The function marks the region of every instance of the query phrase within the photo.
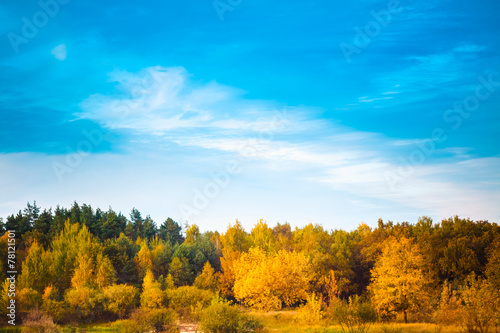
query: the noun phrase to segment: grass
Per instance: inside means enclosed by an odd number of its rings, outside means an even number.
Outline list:
[[[297,313],[296,310],[285,309],[280,311],[260,312],[244,310],[248,314],[261,321],[268,332],[277,333],[342,333],[341,325],[332,325],[323,320],[316,324],[304,326],[295,322],[294,318]],[[428,323],[409,323],[411,324],[395,323],[386,324],[380,323],[376,323],[370,327],[368,333],[459,333],[463,331],[459,327],[449,326],[440,327],[436,325]],[[116,332],[116,329],[112,328],[110,323],[99,323],[79,326],[69,325],[61,327],[61,331],[65,333],[94,332]],[[0,332],[20,332],[19,328],[0,328]]]
[[[299,324],[294,321],[294,317],[298,311],[288,310],[265,312],[258,312],[250,311],[249,314],[262,321],[263,325],[267,328],[269,332],[284,333],[297,333],[301,332],[310,333],[339,333],[343,332],[340,325],[333,325],[328,323],[324,320],[315,325],[304,326]],[[377,323],[370,326],[369,333],[456,333],[462,333],[461,327],[447,326],[441,327],[437,325],[428,323],[409,323],[411,324],[395,323],[385,324],[381,323]]]

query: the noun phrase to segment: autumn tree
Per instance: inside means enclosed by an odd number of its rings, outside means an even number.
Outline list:
[[[119,285],[111,285],[107,287],[103,290],[104,295],[106,299],[106,310],[110,311],[116,314],[121,318],[123,318],[125,314],[134,308],[136,304],[138,295],[138,290],[133,286],[121,284]]]
[[[234,290],[235,297],[250,306],[261,309],[278,309],[282,307],[282,304],[291,305],[295,304],[300,301],[306,299],[309,289],[309,283],[312,278],[312,273],[310,263],[306,256],[300,253],[283,251],[273,254],[269,254],[258,248],[251,248],[249,253],[244,253],[234,264],[235,279]]]
[[[196,278],[194,284],[194,286],[200,289],[203,289],[215,291],[218,289],[218,282],[215,273],[215,271],[208,261],[205,263],[202,273],[198,276]]]
[[[151,270],[148,270],[145,275],[143,282],[142,288],[142,292],[140,298],[141,307],[144,308],[151,309],[158,308],[162,307],[163,299],[164,298],[160,283],[157,282],[154,278],[154,276]]]
[[[429,284],[428,277],[425,272],[423,256],[419,247],[407,238],[396,239],[391,237],[385,244],[381,257],[378,259],[372,272],[372,283],[370,289],[373,295],[372,300],[378,312],[383,316],[389,316],[395,313],[403,313],[405,324],[407,320],[408,313],[417,312],[425,303],[428,299],[427,289]]]

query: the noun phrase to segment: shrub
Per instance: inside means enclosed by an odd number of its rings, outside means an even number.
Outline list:
[[[106,299],[106,310],[110,311],[116,314],[122,319],[126,313],[134,308],[137,302],[138,292],[137,288],[127,285],[120,284],[122,285],[114,285],[106,287],[103,291],[104,295]]]
[[[333,310],[333,319],[340,324],[343,331],[351,333],[361,333],[366,332],[371,324],[376,321],[377,317],[376,311],[369,302],[363,302],[359,296],[356,295],[349,298],[349,302],[338,302]]]
[[[39,307],[42,303],[42,296],[40,293],[33,289],[29,288],[23,288],[18,294],[18,300],[20,307],[20,311],[23,312],[27,312],[33,309],[35,309]]]
[[[315,294],[311,294],[306,304],[300,307],[297,314],[294,319],[297,322],[303,324],[312,324],[316,323],[322,319],[324,314],[323,303],[321,299],[317,296]]]
[[[466,285],[459,289],[460,295],[462,302],[461,313],[462,325],[468,333],[485,333],[489,332],[490,328],[496,325],[496,318],[500,305],[497,296],[498,291],[490,285],[483,279],[476,279],[476,275],[472,274],[467,278]]]
[[[174,310],[162,308],[164,309],[143,309],[136,311],[132,314],[131,319],[137,323],[139,328],[144,328],[147,330],[155,330],[156,332],[171,331],[175,329],[175,325],[174,324],[177,319],[177,315]]]
[[[43,296],[42,295],[43,303],[42,308],[48,314],[57,322],[61,322],[62,318],[63,318],[67,311],[64,302],[60,300],[57,288],[56,288],[51,285],[45,288]]]
[[[262,331],[263,327],[261,323],[250,317],[241,313],[239,309],[216,297],[212,301],[211,305],[202,311],[200,323],[202,331],[205,333],[224,333],[255,332]]]
[[[45,333],[56,333],[60,332],[60,330],[51,317],[42,311],[38,310],[39,309],[34,309],[27,314],[27,316],[23,322],[23,324],[26,328],[28,332]]]
[[[84,286],[84,287],[68,289],[65,294],[65,299],[73,313],[77,314],[80,319],[92,320],[97,316],[98,316],[102,313],[104,306],[104,295],[98,290],[88,287]]]
[[[199,309],[207,307],[210,303],[214,295],[212,292],[205,290],[199,289],[195,287],[191,286],[185,286],[174,289],[166,290],[165,294],[167,302],[170,308],[171,308],[178,312],[181,316],[186,318],[191,316],[195,309]]]

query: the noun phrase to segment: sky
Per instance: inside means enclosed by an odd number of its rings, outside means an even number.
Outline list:
[[[74,201],[128,214],[134,207],[160,224],[167,218],[198,225],[201,230],[223,230],[238,218],[249,231],[258,219],[301,227],[308,223],[319,223],[327,229],[354,229],[363,222],[376,227],[378,219],[416,223],[421,216],[430,216],[436,223],[451,216],[500,222],[500,4],[497,0],[385,1],[372,0],[342,1],[185,0],[137,1],[20,0],[0,3],[0,216],[5,218],[35,200],[41,208],[70,207]]]

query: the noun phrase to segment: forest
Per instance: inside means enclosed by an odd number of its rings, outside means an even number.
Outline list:
[[[120,332],[177,332],[183,323],[192,323],[203,332],[250,332],[271,330],[291,332],[325,332],[411,331],[412,325],[421,324],[432,332],[496,332],[500,324],[500,228],[496,223],[466,219],[456,216],[436,222],[424,216],[414,223],[379,220],[375,229],[362,222],[355,230],[327,230],[322,225],[310,224],[292,229],[289,223],[271,225],[260,219],[249,232],[237,220],[229,224],[223,234],[216,231],[200,232],[197,225],[183,225],[169,218],[159,224],[133,208],[127,217],[110,209],[106,211],[75,202],[71,208],[42,209],[34,203],[0,221],[0,259],[2,263],[1,309],[5,330],[9,327],[9,304],[15,298],[17,325],[33,332],[57,332],[65,327],[96,325]],[[15,233],[15,268],[8,267],[10,231]],[[10,293],[11,285],[7,272],[16,270],[15,297]]]

